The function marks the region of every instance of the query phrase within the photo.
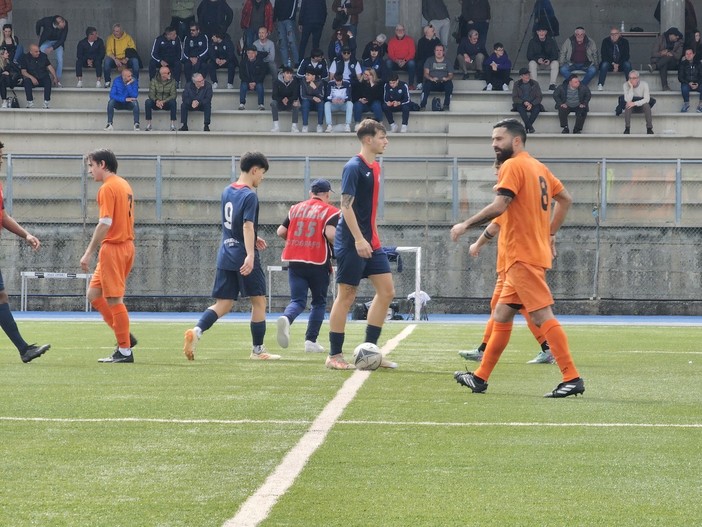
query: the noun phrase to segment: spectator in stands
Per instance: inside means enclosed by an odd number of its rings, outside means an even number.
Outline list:
[[[181,59],[184,64],[184,75],[186,79],[191,79],[194,73],[202,73],[203,77],[207,72],[207,61],[209,54],[209,39],[207,35],[201,33],[200,24],[192,23],[189,30],[190,33],[183,42],[182,59]],[[175,79],[178,83],[179,78]]]
[[[279,111],[290,111],[292,120],[291,131],[293,133],[299,132],[298,125],[298,116],[300,105],[300,86],[292,68],[285,66],[280,79],[274,79],[273,84],[271,100],[271,108],[273,123],[273,127],[271,131],[275,133],[280,132],[279,117]]]
[[[698,61],[702,60],[702,33],[696,29],[693,33],[689,45],[694,51],[696,59]]]
[[[182,51],[181,42],[178,38],[176,29],[171,26],[167,26],[162,35],[158,36],[154,41],[151,52],[151,56],[149,66],[149,79],[153,79],[163,66],[167,67],[172,75],[173,80],[176,84],[180,82]]]
[[[678,79],[681,84],[681,92],[683,100],[683,104],[681,108],[681,112],[686,113],[689,109],[690,92],[698,92],[700,95],[700,100],[697,107],[697,112],[702,114],[702,66],[695,56],[692,48],[685,49],[685,54],[679,65],[678,74]]]
[[[114,82],[110,90],[110,94],[107,109],[107,124],[104,131],[113,131],[113,119],[115,110],[131,110],[133,114],[134,130],[137,131],[140,129],[140,122],[138,98],[138,79],[136,79],[130,69],[124,68],[121,73],[121,76],[115,78]]]
[[[260,36],[260,28],[263,27],[267,30],[267,35],[273,31],[273,7],[270,0],[245,0],[242,8],[240,26],[243,31],[244,41],[244,46],[251,46]],[[274,73],[273,78],[276,78]]]
[[[550,36],[555,38],[559,36],[559,23],[550,0],[536,0],[532,14],[534,23],[532,32],[535,34],[539,28],[544,28],[548,30]],[[533,80],[537,80],[536,79],[532,73]]]
[[[202,0],[197,9],[197,18],[202,32],[206,35],[211,35],[217,32],[223,33],[227,33],[230,26],[233,20],[233,11],[226,0]]]
[[[86,28],[86,37],[78,42],[76,54],[76,66],[77,88],[83,88],[82,73],[83,68],[94,68],[96,73],[96,87],[100,88],[101,86],[103,63],[105,56],[105,43],[98,35],[97,28],[90,26]]]
[[[385,34],[381,33],[375,37],[375,39],[367,43],[361,56],[363,61],[371,57],[370,52],[374,46],[380,48],[380,53],[379,55],[381,59],[384,59],[387,52],[387,38]]]
[[[274,43],[268,37],[270,32],[263,26],[261,26],[258,31],[258,39],[254,41],[253,45],[258,51],[258,55],[262,60],[271,76],[272,82],[278,77],[278,69],[276,65],[276,52]]]
[[[204,77],[201,73],[195,73],[192,77],[191,81],[187,83],[182,95],[181,110],[181,126],[179,131],[188,131],[188,112],[193,111],[202,111],[204,114],[204,126],[203,131],[210,132],[211,110],[213,93],[211,85]]]
[[[35,30],[39,40],[40,51],[48,55],[55,53],[57,65],[56,70],[57,79],[56,83],[57,87],[61,87],[61,83],[63,64],[63,55],[65,42],[68,31],[68,25],[66,19],[59,15],[54,15],[39,19],[35,25]]]
[[[14,35],[12,24],[7,23],[2,26],[3,35],[2,44],[8,51],[12,60],[16,63],[18,63],[21,56],[24,52],[22,47],[19,43],[19,39]]]
[[[46,54],[40,51],[39,46],[35,44],[30,44],[28,53],[22,55],[19,66],[20,66],[27,103],[27,108],[33,108],[34,106],[32,91],[34,87],[42,87],[44,90],[44,101],[43,108],[48,109],[50,104],[52,83],[57,83],[58,81],[55,71]]]
[[[188,33],[191,22],[195,22],[194,10],[195,0],[171,0],[171,15],[172,17],[169,26],[175,28],[178,36],[181,42],[184,40]]]
[[[295,21],[298,5],[298,0],[276,0],[274,5],[273,18],[276,28],[278,36],[278,44],[281,57],[282,65],[297,68],[300,61],[298,51],[298,46],[296,36]]]
[[[449,111],[453,87],[453,73],[445,56],[445,48],[440,42],[435,46],[433,56],[427,59],[423,65],[424,79],[420,105],[420,109],[425,109],[430,92],[440,91],[444,93],[444,101],[442,107],[444,111]]]
[[[383,97],[383,84],[378,78],[375,72],[372,68],[368,68],[363,71],[362,80],[353,89],[353,111],[356,131],[362,119],[363,112],[372,112],[375,120],[382,123],[383,115],[382,105]]]
[[[631,112],[644,112],[647,134],[653,135],[652,117],[651,110],[652,102],[648,84],[644,81],[640,81],[639,71],[633,70],[629,72],[629,80],[623,84],[625,107],[624,111],[625,121],[624,135],[630,133]]]
[[[309,65],[305,71],[304,78],[300,83],[300,96],[303,124],[302,133],[308,132],[308,121],[310,110],[317,110],[318,122],[316,131],[319,133],[323,132],[324,104],[324,82],[317,76],[315,67]]]
[[[13,89],[19,85],[22,81],[22,76],[18,65],[11,59],[9,51],[5,47],[0,47],[0,99],[2,99],[2,108],[8,108],[8,89]]]
[[[450,29],[450,16],[444,0],[422,0],[422,16],[435,31],[438,37],[446,49],[448,44]]]
[[[170,111],[170,131],[176,131],[177,101],[176,81],[172,78],[170,69],[166,66],[161,66],[159,73],[151,79],[149,89],[149,96],[145,102],[145,109],[146,131],[152,131],[152,111],[157,110]]]
[[[671,27],[661,35],[657,37],[652,49],[650,61],[648,68],[651,73],[657,69],[659,73],[663,91],[671,91],[668,82],[668,70],[677,67],[682,56],[683,48],[683,34],[675,27]]]
[[[121,24],[117,23],[112,26],[112,33],[106,40],[106,55],[103,68],[105,80],[105,87],[109,87],[111,82],[111,72],[112,68],[116,68],[121,71],[123,68],[127,67],[132,70],[134,76],[138,81],[139,71],[139,58],[135,56],[127,57],[127,49],[136,51],[136,45],[132,37],[122,29]]]
[[[532,79],[528,68],[521,68],[519,71],[520,78],[514,84],[512,92],[513,110],[518,112],[523,121],[527,133],[536,133],[533,125],[543,108],[542,103],[542,93],[538,82]]]
[[[486,58],[483,64],[483,68],[486,84],[484,91],[509,91],[509,85],[511,81],[510,73],[512,65],[511,60],[506,52],[502,43],[496,42],[493,47],[493,53]]]
[[[388,82],[384,85],[383,106],[383,110],[390,127],[390,132],[397,132],[398,128],[394,121],[393,113],[398,111],[402,112],[402,124],[400,132],[405,134],[408,130],[408,124],[410,112],[410,104],[411,100],[407,84],[399,80],[399,76],[396,72],[392,72]]]
[[[527,56],[529,72],[532,81],[537,82],[537,72],[541,69],[550,69],[549,85],[548,89],[552,91],[556,89],[556,82],[559,71],[559,49],[555,39],[550,35],[547,27],[542,26],[538,26],[535,35],[529,42],[527,50]]]
[[[560,84],[553,93],[553,97],[555,101],[563,134],[569,134],[568,119],[569,113],[575,113],[576,117],[573,134],[581,134],[589,108],[589,102],[591,98],[591,93],[589,89],[586,85],[581,83],[579,77],[575,74],[571,74],[564,83]]]
[[[226,68],[227,72],[227,88],[232,89],[236,69],[239,65],[237,57],[236,48],[231,39],[226,33],[215,33],[211,39],[209,47],[209,58],[208,65],[213,89],[218,89],[217,69]]]
[[[373,45],[370,49],[368,58],[362,61],[362,69],[370,68],[374,70],[378,79],[385,83],[388,79],[388,74],[385,61],[381,56],[381,46]]]
[[[240,90],[240,99],[239,110],[244,110],[246,103],[246,96],[248,91],[256,91],[258,99],[258,108],[261,112],[265,109],[264,104],[264,80],[266,72],[266,67],[258,55],[258,50],[252,46],[246,49],[246,58],[242,61],[239,72],[241,81]]]
[[[456,59],[460,70],[463,74],[463,80],[469,79],[469,70],[475,71],[475,80],[484,79],[483,68],[484,62],[488,54],[484,47],[481,47],[478,30],[472,29],[461,40],[458,47]]]
[[[358,21],[360,13],[362,13],[364,8],[363,0],[333,0],[332,7],[332,11],[339,20],[344,19],[339,27],[346,29],[355,37],[358,33]],[[335,23],[333,27],[337,27]]]
[[[341,58],[343,48],[350,48],[352,57],[355,57],[356,48],[357,46],[355,37],[343,28],[334,31],[328,47],[328,56],[330,63],[337,59]]]
[[[423,35],[417,42],[416,46],[415,61],[418,66],[416,69],[416,80],[410,78],[410,82],[414,82],[418,90],[422,89],[421,85],[423,81],[424,75],[423,66],[427,59],[434,56],[434,51],[437,44],[442,44],[441,40],[436,36],[435,29],[430,25],[428,25],[423,28]]]
[[[327,125],[326,132],[333,132],[333,126],[332,113],[345,113],[345,132],[351,132],[351,123],[353,111],[352,92],[351,84],[347,81],[343,81],[343,73],[337,72],[334,76],[333,81],[327,83],[325,91],[325,103],[324,108]]]
[[[608,71],[620,72],[624,73],[625,79],[629,79],[629,73],[632,69],[630,61],[629,44],[628,40],[622,36],[619,28],[613,26],[610,29],[610,34],[608,38],[603,39],[600,50],[601,56],[601,62],[599,68],[598,92],[603,90]]]
[[[565,78],[569,77],[573,71],[577,70],[586,71],[585,75],[582,80],[582,84],[587,85],[597,72],[597,66],[599,63],[599,54],[595,42],[587,36],[584,28],[580,26],[576,27],[573,35],[565,40],[561,48],[559,58],[561,75]]]
[[[388,41],[388,49],[386,65],[388,71],[399,70],[406,70],[408,74],[408,82],[410,90],[414,90],[415,74],[416,67],[415,60],[416,49],[414,40],[410,37],[406,35],[405,27],[399,23],[395,28],[395,35]]]
[[[12,0],[2,0],[0,3],[0,27],[2,27],[6,24],[11,23],[12,17],[12,11],[13,5]]]
[[[297,77],[300,79],[305,77],[307,70],[311,67],[313,68],[318,79],[325,81],[329,76],[327,63],[324,57],[323,51],[317,48],[312,50],[310,58],[305,58],[300,64],[297,71]]]
[[[684,5],[684,24],[685,40],[689,41],[690,37],[698,26],[695,9],[692,0],[685,0]],[[661,20],[660,13],[661,6],[659,0],[654,12],[654,17],[660,24]]]
[[[349,82],[354,86],[362,79],[363,70],[358,60],[353,55],[353,50],[349,47],[343,47],[341,53],[341,57],[334,59],[329,68],[329,76],[333,77],[338,70],[343,73],[343,79]]]
[[[482,48],[486,48],[487,38],[491,16],[491,8],[488,0],[459,0],[462,4],[461,16],[464,20],[466,33],[472,29],[476,29],[479,34],[479,42]]]
[[[299,52],[299,57],[305,57],[305,52],[310,36],[312,37],[312,50],[319,49],[323,29],[326,22],[327,14],[327,9],[326,0],[304,0],[301,5],[298,18],[299,24],[299,29],[301,33]]]

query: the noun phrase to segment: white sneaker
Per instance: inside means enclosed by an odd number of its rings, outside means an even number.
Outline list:
[[[232,85],[234,84],[228,83],[227,84],[227,89],[233,89],[234,86]]]
[[[327,133],[329,133],[333,132],[333,127],[332,125],[328,125],[325,131]]]
[[[218,88],[218,84],[219,83],[215,82],[213,83],[212,84],[212,89],[215,90]]]
[[[241,103],[238,108],[240,110],[245,110],[245,104]]]
[[[265,106],[261,104],[257,106],[259,111],[263,111],[265,110]]]
[[[273,127],[271,130],[271,132],[277,133],[281,131],[280,130],[278,122],[276,122],[278,121],[274,122]]]
[[[604,88],[602,84],[598,84],[597,89],[599,91],[603,91]]]
[[[133,127],[134,131],[140,131],[140,124],[138,123],[134,123]]]
[[[420,83],[416,85],[416,88],[419,92],[420,91],[423,89],[423,85],[424,84]]]
[[[299,133],[299,131],[298,127],[296,123],[293,123],[291,126],[291,133]]]
[[[308,131],[308,126],[303,126],[302,129],[302,133],[307,133]]]
[[[9,107],[8,106],[7,100],[3,100],[1,107],[2,108],[4,109]]]
[[[313,341],[306,340],[305,343],[304,351],[307,353],[323,353],[326,351],[325,350],[321,345],[316,342],[311,342]]]
[[[394,133],[397,132],[398,128],[398,125],[396,123],[392,123],[390,127],[390,131]]]
[[[278,318],[276,323],[277,327],[277,341],[280,347],[286,349],[289,345],[289,334],[290,324],[289,320],[286,316],[282,316]]]
[[[485,91],[492,91],[493,89],[493,87],[491,83],[488,83],[486,86]]]
[[[95,84],[96,88],[101,88],[102,86],[101,80],[100,82],[99,80],[95,82],[97,83]]]
[[[113,127],[112,123],[108,123],[104,129],[104,131],[113,131]]]
[[[404,125],[404,123],[401,127],[400,133],[407,133],[408,129],[407,125]]]
[[[325,130],[323,130],[323,126],[321,125],[317,125],[316,130],[317,133],[321,133]]]
[[[254,346],[250,355],[250,359],[255,360],[277,360],[281,358],[280,355],[268,353],[264,345]]]
[[[509,85],[505,83],[504,85],[503,83],[502,90],[505,91],[509,91]]]
[[[63,87],[60,81],[58,83],[57,81],[56,88],[63,88]]]
[[[350,124],[346,124],[344,130],[346,132],[351,132],[351,129]]]
[[[83,82],[82,80],[78,80],[76,86],[76,88],[82,88],[83,86]]]
[[[45,109],[49,109],[50,107],[50,102],[45,100],[43,103],[43,108]]]
[[[106,87],[104,88],[109,88],[111,83],[110,81],[106,81],[104,85]]]
[[[27,101],[26,108],[28,108],[29,109],[34,107],[34,101]]]

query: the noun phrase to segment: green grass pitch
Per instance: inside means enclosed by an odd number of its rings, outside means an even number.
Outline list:
[[[583,397],[552,400],[541,397],[561,380],[556,366],[525,364],[539,349],[526,327],[518,325],[484,395],[473,394],[453,381],[452,371],[476,366],[459,358],[455,352],[480,343],[482,325],[421,323],[390,355],[400,366],[399,370],[372,372],[288,491],[280,497],[262,526],[692,526],[702,524],[702,382],[702,327],[566,326],[573,354],[587,387]],[[280,351],[275,343],[275,324],[268,323],[267,347],[284,358],[271,364],[249,361],[250,339],[248,323],[219,323],[204,335],[192,363],[182,356],[182,335],[188,323],[136,323],[132,329],[139,339],[134,364],[97,364],[97,359],[111,354],[113,337],[101,322],[20,322],[20,329],[33,342],[52,342],[52,350],[31,364],[23,364],[4,335],[0,339],[0,527],[48,526],[221,526],[252,496],[354,372],[326,371],[323,355],[302,353],[305,321],[292,325],[290,349]],[[364,324],[348,324],[347,356],[363,336]],[[399,333],[407,323],[386,324],[380,344]]]

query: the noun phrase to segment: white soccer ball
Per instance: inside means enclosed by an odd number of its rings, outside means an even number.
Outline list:
[[[382,354],[377,346],[369,342],[367,342],[359,345],[355,348],[353,356],[354,364],[358,370],[375,370],[380,366],[383,359]]]

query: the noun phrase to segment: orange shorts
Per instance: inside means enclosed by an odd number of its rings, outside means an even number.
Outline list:
[[[123,297],[126,289],[126,280],[132,268],[135,254],[135,249],[133,241],[129,241],[117,244],[107,243],[102,244],[98,257],[98,263],[92,277],[90,284],[91,288],[101,289],[104,297],[109,298],[118,298]]]
[[[491,311],[494,310],[498,302],[502,292],[504,284],[505,273],[501,271],[497,273],[497,277],[495,286],[492,297],[490,303]]]
[[[500,298],[498,303],[505,304],[522,304],[529,313],[533,312],[553,304],[554,302],[549,288],[546,282],[544,268],[527,264],[518,262],[512,265],[505,275],[505,280]]]

